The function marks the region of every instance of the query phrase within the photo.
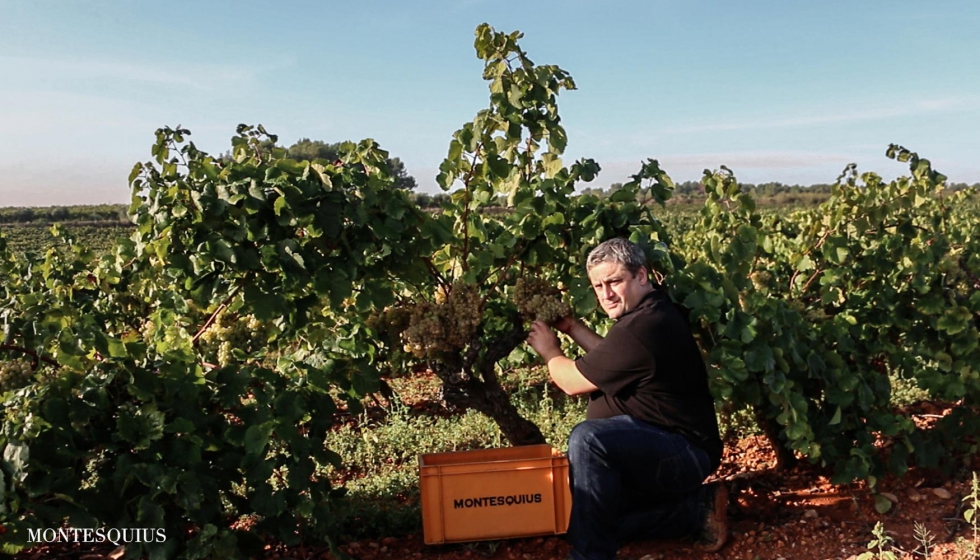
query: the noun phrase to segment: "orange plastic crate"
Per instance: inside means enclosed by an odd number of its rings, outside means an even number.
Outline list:
[[[419,459],[424,543],[433,544],[558,534],[566,532],[571,508],[571,498],[568,481],[568,460],[562,453],[546,444],[518,447],[420,455]]]

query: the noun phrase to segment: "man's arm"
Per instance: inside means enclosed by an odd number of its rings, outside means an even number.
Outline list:
[[[604,339],[581,322],[571,317],[565,317],[555,323],[555,328],[560,331],[568,335],[581,347],[587,352],[590,351]]]
[[[580,373],[574,361],[566,357],[561,351],[560,342],[554,332],[542,322],[535,321],[532,325],[528,340],[533,349],[544,359],[548,367],[551,379],[562,391],[569,395],[589,393],[599,389]],[[580,325],[586,331],[590,331],[584,325]],[[593,333],[597,338],[602,339]]]

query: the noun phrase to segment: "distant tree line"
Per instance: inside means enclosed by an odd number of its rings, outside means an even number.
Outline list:
[[[14,223],[29,224],[39,224],[63,222],[104,222],[129,223],[127,212],[127,206],[122,204],[103,204],[97,205],[58,206],[40,207],[8,207],[0,208],[0,224],[10,224]]]
[[[308,138],[302,138],[287,148],[287,157],[299,161],[312,161],[318,159],[324,159],[333,161],[339,159],[341,143],[328,143],[318,140],[312,140]],[[414,177],[409,175],[402,161],[396,157],[389,157],[387,161],[389,168],[389,172],[395,179],[395,188],[413,191],[418,185]]]
[[[0,207],[0,224],[44,224],[62,222],[87,222],[130,223],[127,214],[128,206],[123,204],[34,207]],[[815,205],[826,200],[831,191],[832,184],[816,184],[808,186],[788,185],[778,182],[770,182],[761,184],[741,183],[742,191],[751,193],[762,204],[777,206],[784,205]],[[403,163],[397,158],[389,158],[389,165],[399,187],[408,190],[410,199],[419,207],[432,209],[441,207],[451,197],[449,193],[432,194],[413,191],[417,186],[416,180],[408,174]],[[337,159],[339,145],[304,139],[287,148],[290,157],[299,161],[318,159]],[[698,181],[686,181],[675,184],[673,201],[677,203],[699,203],[704,196],[704,187]],[[606,188],[585,188],[582,193],[605,198],[622,188],[623,183],[614,183]],[[947,183],[946,190],[953,191],[968,189],[980,190],[980,183]],[[502,198],[497,205],[502,207],[506,204]],[[641,202],[645,201],[643,192],[640,194]],[[229,153],[222,157],[230,157]]]
[[[816,205],[826,200],[830,196],[833,185],[825,183],[815,184],[807,186],[798,184],[790,185],[777,182],[768,182],[759,184],[745,183],[740,183],[741,190],[752,194],[756,201],[762,204],[775,206],[788,205]],[[703,185],[697,181],[675,182],[674,195],[670,202],[677,203],[700,203],[705,196]],[[622,188],[623,184],[616,182],[605,188],[587,188],[581,191],[585,194],[592,194],[601,198],[610,196]],[[980,183],[953,183],[946,184],[946,191],[957,191],[965,189],[973,189],[980,190]],[[640,202],[646,202],[645,193],[640,192]]]

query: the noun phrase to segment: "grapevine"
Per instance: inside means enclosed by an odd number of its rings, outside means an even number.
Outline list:
[[[131,176],[133,229],[111,250],[95,253],[76,243],[66,230],[51,228],[59,249],[14,253],[0,231],[0,322],[4,328],[3,349],[34,355],[33,361],[66,373],[32,384],[24,361],[3,362],[0,436],[6,485],[0,495],[0,522],[5,528],[5,551],[28,545],[28,529],[63,526],[69,516],[96,525],[141,523],[179,535],[188,525],[216,528],[211,536],[159,545],[138,542],[126,551],[137,556],[244,556],[242,540],[271,537],[292,544],[303,538],[329,542],[336,537],[338,492],[316,470],[339,459],[322,445],[339,398],[350,411],[358,409],[361,397],[376,388],[379,368],[370,355],[371,343],[352,336],[366,315],[391,303],[391,288],[371,280],[414,268],[424,215],[397,189],[383,166],[387,156],[373,141],[341,146],[341,162],[295,162],[263,143],[273,138],[262,129],[242,125],[232,141],[232,157],[217,159],[195,148],[186,129],[160,128],[152,149],[154,161],[138,164]],[[228,518],[245,514],[261,516],[263,523],[245,538],[227,527]],[[64,483],[53,489],[43,474],[55,471]],[[392,216],[398,216],[398,229],[378,236]],[[277,482],[271,473],[289,473]]]

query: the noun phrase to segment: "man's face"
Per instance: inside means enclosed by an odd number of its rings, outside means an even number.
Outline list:
[[[641,268],[636,275],[632,275],[624,266],[617,263],[604,262],[595,266],[587,273],[600,305],[610,318],[618,319],[625,313],[635,308],[646,293],[650,291],[650,286],[645,269]]]

